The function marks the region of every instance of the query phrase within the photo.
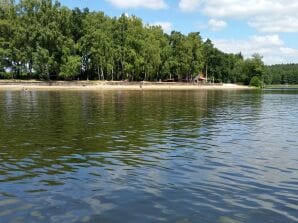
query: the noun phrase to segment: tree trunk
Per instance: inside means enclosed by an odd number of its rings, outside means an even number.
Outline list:
[[[113,80],[113,73],[114,75],[113,65],[112,67],[112,82]]]
[[[103,81],[104,79],[103,67],[101,65],[101,75]]]
[[[30,59],[29,66],[29,79],[33,78],[32,77],[32,62]]]
[[[97,62],[97,70],[98,78],[100,81],[100,75],[99,66]]]
[[[208,64],[206,64],[206,83],[208,83]]]

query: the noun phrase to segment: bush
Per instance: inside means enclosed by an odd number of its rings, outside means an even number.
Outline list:
[[[62,65],[60,75],[59,75],[62,79],[66,80],[70,80],[75,78],[76,76],[80,74],[81,62],[81,57],[77,56],[68,56],[67,59],[66,63]]]
[[[250,85],[249,83],[250,86],[258,87],[262,87],[263,84],[259,77],[255,76],[253,76],[250,81]]]

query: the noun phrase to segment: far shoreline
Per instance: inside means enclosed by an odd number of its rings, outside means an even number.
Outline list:
[[[26,91],[37,90],[210,90],[235,90],[256,89],[253,87],[243,85],[231,84],[199,84],[195,83],[175,82],[147,82],[143,81],[139,82],[115,81],[54,81],[18,80],[0,80],[0,90],[22,90]]]

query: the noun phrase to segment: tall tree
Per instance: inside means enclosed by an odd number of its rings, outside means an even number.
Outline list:
[[[180,32],[173,31],[170,35],[163,32],[161,26],[152,26],[144,24],[142,20],[136,17],[124,14],[119,17],[110,17],[101,12],[90,12],[87,8],[82,10],[77,8],[71,10],[61,5],[59,1],[45,0],[0,0],[1,5],[0,12],[0,78],[11,78],[64,79],[71,80],[76,79],[127,80],[191,80],[202,71],[213,80],[219,82],[243,82],[247,84],[254,75],[267,83],[288,83],[297,81],[295,73],[285,72],[281,75],[277,74],[277,68],[264,70],[264,65],[260,56],[255,55],[250,59],[244,60],[241,54],[227,54],[217,49],[208,38],[204,43],[198,31],[185,35]]]

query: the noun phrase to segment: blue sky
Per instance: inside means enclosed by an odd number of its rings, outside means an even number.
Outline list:
[[[76,7],[83,8],[87,7],[91,10],[102,11],[111,16],[118,16],[123,13],[140,17],[146,24],[160,24],[167,33],[173,29],[186,34],[190,32],[200,32],[203,38],[210,38],[218,48],[226,52],[236,53],[241,51],[247,58],[256,52],[264,56],[264,60],[266,64],[284,63],[298,63],[298,1],[292,0],[186,0],[61,0],[62,4],[72,8]]]

